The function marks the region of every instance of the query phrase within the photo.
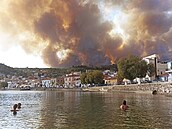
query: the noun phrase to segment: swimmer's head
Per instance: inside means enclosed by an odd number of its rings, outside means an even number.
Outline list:
[[[18,108],[21,108],[21,103],[18,103],[17,107],[18,105]]]
[[[14,104],[13,109],[16,109],[17,108],[17,104]]]
[[[124,100],[123,103],[123,105],[126,105],[126,100]]]

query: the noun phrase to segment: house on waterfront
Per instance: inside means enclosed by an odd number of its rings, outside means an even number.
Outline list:
[[[55,78],[51,78],[50,87],[56,87],[57,79]]]
[[[40,78],[39,78],[35,76],[30,76],[26,79],[25,80],[25,84],[30,86],[31,87],[39,87],[41,83],[41,82]]]
[[[104,70],[103,73],[104,78],[103,81],[104,79],[104,84],[107,85],[116,85],[117,83],[117,72],[108,70]]]
[[[168,70],[166,72],[168,75],[168,79],[167,77],[168,81],[168,82],[172,82],[172,61],[168,61],[170,62],[167,62]]]
[[[154,65],[155,69],[155,75],[156,76],[152,77],[152,80],[156,79],[163,80],[165,80],[163,81],[168,80],[166,78],[167,74],[166,76],[166,71],[168,68],[167,62],[158,61],[160,60],[160,59],[158,55],[156,54],[154,54],[143,58],[143,60],[145,60],[148,64],[152,63]]]
[[[159,81],[163,82],[167,82],[168,80],[169,74],[167,72],[158,76]]]
[[[23,82],[22,78],[20,77],[14,76],[10,76],[12,77],[4,78],[4,81],[8,83],[8,89],[11,89],[19,87]]]
[[[10,81],[7,82],[8,84],[7,88],[10,89],[16,88],[17,83]]]
[[[115,75],[114,77],[108,76],[104,76],[104,81],[105,85],[116,85],[117,83],[117,77]]]
[[[43,78],[42,81],[42,87],[47,87],[47,88],[51,86],[51,78]]]
[[[167,62],[168,70],[171,70],[172,68],[172,61],[168,61],[170,62]]]
[[[57,77],[56,80],[56,85],[59,87],[64,85],[64,76],[59,76],[61,77]]]
[[[42,87],[46,87],[47,88],[52,87],[56,87],[57,85],[57,78],[53,78],[45,77],[47,78],[42,78]]]
[[[65,75],[64,80],[64,87],[67,88],[72,88],[81,86],[81,82],[80,78],[81,72],[72,72],[74,73],[67,74]]]
[[[172,82],[172,70],[169,70],[165,72],[168,74],[167,80],[168,82]]]

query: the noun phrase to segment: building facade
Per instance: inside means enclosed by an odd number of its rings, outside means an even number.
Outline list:
[[[154,77],[152,77],[153,80],[160,76],[164,76],[162,75],[166,74],[166,72],[168,68],[167,62],[160,62],[159,60],[159,56],[156,54],[154,54],[143,58],[143,60],[145,60],[148,64],[152,63],[154,65],[155,69],[155,73]]]
[[[64,78],[64,84],[65,88],[70,88],[79,87],[81,85],[81,81],[80,78],[81,72],[73,72],[75,73],[66,74],[66,76]]]

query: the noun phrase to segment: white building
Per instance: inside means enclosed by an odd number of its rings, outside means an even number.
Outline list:
[[[172,70],[169,70],[165,72],[168,73],[168,82],[172,82]]]
[[[11,89],[16,88],[17,83],[11,81],[7,82],[8,84],[8,89]]]
[[[51,85],[51,79],[49,78],[45,78],[43,79],[42,80],[42,87],[50,87]]]
[[[168,62],[167,61],[168,70],[171,70],[172,68],[172,61]]]
[[[156,54],[154,54],[143,58],[143,60],[145,60],[149,65],[150,63],[154,64],[155,70],[155,74],[154,78],[155,78],[162,75],[166,74],[166,70],[168,69],[168,66],[166,62],[160,62],[159,60],[159,56]]]

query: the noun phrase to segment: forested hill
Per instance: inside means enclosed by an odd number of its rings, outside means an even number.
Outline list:
[[[0,74],[4,74],[7,75],[9,74],[10,75],[14,75],[16,72],[14,68],[7,66],[4,64],[0,63]]]

